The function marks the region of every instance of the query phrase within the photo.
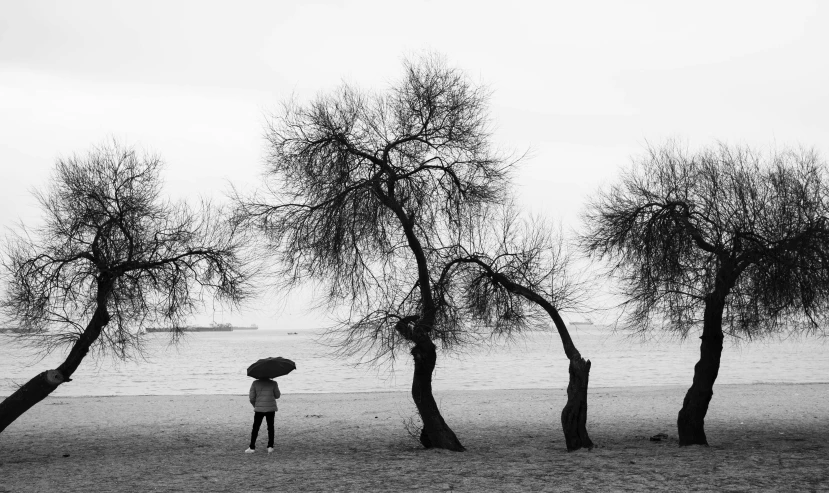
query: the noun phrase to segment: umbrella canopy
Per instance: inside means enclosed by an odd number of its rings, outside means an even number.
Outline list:
[[[257,361],[248,367],[247,371],[247,375],[254,378],[274,378],[285,375],[296,369],[295,363],[288,359],[280,357],[269,357]]]

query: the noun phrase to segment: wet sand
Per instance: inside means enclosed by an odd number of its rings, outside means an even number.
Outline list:
[[[588,430],[597,448],[567,453],[558,417],[566,399],[565,389],[436,392],[441,411],[468,451],[461,453],[424,449],[407,434],[404,423],[415,417],[415,408],[408,393],[291,394],[286,381],[276,418],[276,452],[269,456],[265,451],[266,429],[263,423],[256,454],[245,454],[253,413],[245,396],[212,395],[113,397],[48,397],[0,434],[0,492],[175,491],[187,492],[332,491],[753,491],[829,491],[829,384],[717,386],[705,425],[711,447],[677,447],[675,419],[686,387],[595,388],[589,395]],[[665,432],[669,439],[655,443],[648,437]]]

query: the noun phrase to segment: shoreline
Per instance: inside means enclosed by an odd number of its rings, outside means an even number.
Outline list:
[[[405,421],[418,418],[409,392],[319,393],[283,394],[276,417],[276,454],[263,454],[267,434],[263,424],[257,454],[245,454],[253,414],[245,394],[49,397],[32,408],[0,434],[0,491],[141,491],[420,491],[432,489],[462,491],[568,491],[827,490],[829,485],[829,384],[741,384],[716,386],[705,425],[711,447],[677,447],[676,419],[686,386],[624,387],[590,389],[587,428],[597,448],[567,453],[558,417],[567,397],[564,389],[434,391],[442,415],[468,451],[461,453],[423,449],[405,430]],[[649,437],[665,432],[669,439],[653,443]]]
[[[300,362],[300,368],[287,378],[285,390],[310,393],[350,391],[365,392],[410,390],[413,369],[411,358],[400,357],[394,364],[371,365],[358,363],[359,358],[332,358],[326,346],[318,344],[312,337],[280,335],[278,331],[239,331],[240,338],[224,332],[195,334],[187,344],[169,345],[164,338],[147,342],[145,358],[121,361],[109,356],[87,359],[73,376],[73,382],[58,389],[57,393],[69,395],[150,395],[237,394],[247,392],[246,357],[273,346]],[[433,376],[435,388],[450,390],[525,388],[565,388],[568,383],[568,360],[561,355],[560,343],[550,334],[539,332],[515,342],[477,347],[458,352],[441,352]],[[591,360],[590,389],[624,386],[691,385],[693,369],[699,358],[699,348],[673,345],[657,346],[634,343],[600,332],[590,333],[579,344],[580,352]],[[805,338],[793,344],[756,342],[724,355],[716,384],[813,383],[829,379],[829,361],[826,357],[826,341]],[[0,395],[6,395],[41,371],[57,367],[62,361],[57,352],[42,360],[33,358],[28,350],[14,344],[0,345]]]
[[[53,394],[46,398],[77,399],[89,398],[136,397],[183,397],[206,396],[246,396],[246,393],[191,393],[185,394],[179,393],[177,394],[95,394],[85,395],[57,396]],[[691,385],[662,384],[664,385],[640,385],[618,386],[590,386],[588,390],[588,399],[592,392],[612,390],[616,391],[658,389],[674,389],[681,388],[687,390]],[[444,389],[436,388],[432,390],[436,393],[473,392],[533,391],[566,391],[567,387],[531,387],[484,389]],[[767,382],[714,384],[715,396],[717,388],[738,387],[775,386],[790,386],[829,385],[829,380],[825,381],[805,382]],[[410,394],[409,390],[372,390],[366,391],[332,392],[323,391],[317,392],[288,392],[284,395],[333,395]],[[0,395],[0,400],[7,398],[12,394]]]

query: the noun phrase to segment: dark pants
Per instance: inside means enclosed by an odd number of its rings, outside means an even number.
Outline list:
[[[274,421],[275,411],[269,412],[255,412],[253,425],[251,433],[250,448],[255,450],[255,444],[263,418],[266,420],[268,432],[268,448],[273,447],[274,441]]]

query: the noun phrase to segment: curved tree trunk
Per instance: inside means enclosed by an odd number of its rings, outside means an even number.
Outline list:
[[[71,376],[76,370],[103,329],[109,321],[109,316],[105,307],[100,305],[82,334],[72,347],[64,362],[56,369],[42,372],[17,389],[14,393],[0,403],[0,433],[24,413],[52,393],[62,383],[71,381]]]
[[[582,448],[593,449],[593,444],[586,430],[588,381],[591,362],[584,359],[578,355],[570,359],[569,370],[569,381],[567,390],[568,400],[561,413],[562,428],[565,436],[565,441],[568,452]]]
[[[565,354],[569,360],[569,379],[567,391],[568,399],[566,404],[561,413],[561,422],[568,453],[582,448],[592,449],[594,445],[586,430],[588,385],[591,362],[583,358],[575,346],[567,328],[557,309],[548,301],[533,291],[505,279],[500,281],[507,289],[523,296],[541,306],[550,316],[553,321],[561,340]]]
[[[584,359],[576,348],[563,321],[555,308],[551,306],[544,306],[553,320],[562,341],[565,353],[569,360],[569,379],[567,391],[568,399],[566,404],[561,413],[561,421],[568,453],[583,448],[592,449],[594,445],[586,430],[588,385],[591,362]]]
[[[429,340],[417,342],[411,351],[414,361],[414,372],[412,388],[412,396],[423,423],[423,427],[421,431],[420,440],[425,448],[440,448],[455,451],[464,451],[465,449],[449,426],[445,422],[441,415],[436,402],[432,393],[432,377],[436,362],[436,348],[433,342]]]
[[[477,258],[473,258],[466,260],[482,266],[495,281],[509,291],[524,297],[540,306],[546,311],[553,321],[561,340],[565,354],[570,362],[569,367],[568,400],[561,414],[561,419],[567,450],[573,451],[583,448],[592,449],[594,445],[590,438],[586,429],[588,384],[591,361],[583,359],[575,346],[564,322],[555,306],[533,290],[514,282],[507,277],[493,270],[489,265]]]
[[[680,446],[695,445],[708,445],[704,429],[704,421],[713,393],[713,386],[718,375],[723,347],[722,317],[724,308],[724,296],[712,295],[707,296],[704,314],[702,340],[700,347],[700,358],[694,368],[694,375],[692,385],[687,392],[683,402],[683,406],[679,412],[677,422]]]
[[[465,450],[454,433],[445,422],[440,413],[432,392],[432,376],[436,363],[436,347],[429,335],[434,325],[436,310],[432,290],[427,258],[419,239],[415,233],[414,216],[406,213],[402,204],[396,199],[394,181],[390,180],[385,194],[378,184],[374,190],[382,202],[393,211],[399,220],[417,264],[419,289],[423,306],[420,315],[405,317],[399,321],[395,328],[399,332],[407,339],[415,344],[411,351],[414,362],[414,371],[412,387],[412,396],[423,423],[420,440],[425,448],[440,448],[456,451]],[[414,322],[414,327],[409,326]]]

